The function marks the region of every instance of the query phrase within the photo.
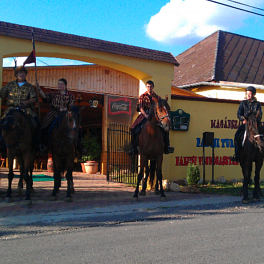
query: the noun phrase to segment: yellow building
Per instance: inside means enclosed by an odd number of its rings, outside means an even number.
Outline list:
[[[101,107],[102,141],[103,147],[101,172],[105,174],[106,170],[106,132],[108,124],[107,113],[109,100],[109,96],[131,97],[137,98],[145,89],[145,82],[150,79],[154,81],[155,85],[155,92],[164,98],[167,94],[170,101],[171,87],[171,82],[173,78],[174,70],[174,66],[180,65],[171,53],[153,50],[117,43],[95,39],[62,33],[43,29],[35,28],[3,22],[0,22],[0,59],[11,57],[28,56],[32,49],[32,30],[34,35],[37,57],[52,57],[77,60],[100,65],[101,75],[104,75],[104,83],[100,78],[94,83],[89,83],[85,75],[76,75],[70,82],[69,88],[73,91],[84,93],[84,99],[87,99],[86,94],[90,93],[101,102]],[[43,68],[43,75],[39,77],[38,82],[43,82],[50,89],[54,88],[58,79],[62,77],[68,78],[67,68],[64,68],[64,76],[57,76],[55,69],[48,75],[50,83],[46,84],[45,73]],[[166,175],[170,175],[170,169],[168,165],[170,161],[170,157],[166,157],[164,161],[164,171]],[[0,83],[3,83],[3,71],[2,64],[0,64]],[[32,78],[33,73],[29,71],[29,78]],[[91,113],[92,116],[94,109],[88,108]],[[124,80],[131,80],[130,84],[124,81]],[[80,68],[76,68],[77,73]],[[34,79],[30,82],[35,83]],[[5,79],[5,82],[11,80]],[[118,79],[122,76],[122,80]],[[114,77],[117,79],[110,79]]]

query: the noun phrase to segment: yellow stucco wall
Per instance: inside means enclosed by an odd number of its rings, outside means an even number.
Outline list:
[[[203,168],[202,161],[203,153],[202,140],[204,132],[214,132],[214,136],[216,145],[214,152],[215,153],[216,163],[214,167],[214,179],[217,180],[220,176],[224,176],[228,181],[235,178],[240,181],[243,177],[240,165],[230,161],[229,157],[234,154],[233,139],[237,129],[235,128],[238,124],[238,120],[236,115],[239,104],[238,102],[230,103],[225,103],[202,101],[172,99],[171,110],[174,111],[181,109],[190,114],[190,122],[188,131],[171,131],[171,145],[175,147],[175,153],[170,155],[170,175],[164,175],[164,178],[170,180],[182,179],[186,178],[187,172],[187,162],[193,160],[199,165],[201,176],[202,179],[203,175]],[[212,179],[212,165],[205,165],[205,177],[207,181]],[[205,147],[205,157],[212,157],[212,147]],[[260,177],[264,179],[264,172],[262,169]]]

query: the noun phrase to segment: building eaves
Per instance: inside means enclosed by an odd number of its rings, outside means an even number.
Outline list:
[[[0,35],[11,37],[31,40],[32,36],[32,29],[34,32],[34,37],[35,41],[47,43],[67,46],[84,49],[115,54],[118,55],[131,57],[150,60],[157,61],[174,64],[175,66],[179,66],[178,62],[171,53],[167,52],[160,51],[129,45],[113,42],[91,38],[70,34],[63,33],[55,31],[47,30],[38,28],[15,24],[0,21]]]

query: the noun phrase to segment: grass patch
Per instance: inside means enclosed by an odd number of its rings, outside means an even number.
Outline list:
[[[241,183],[232,184],[230,183],[218,183],[216,184],[206,185],[202,185],[198,186],[200,190],[201,193],[212,194],[230,195],[233,196],[240,196],[241,194],[240,195],[242,188],[243,184]],[[249,187],[249,194],[253,194],[254,184]],[[263,183],[262,185],[261,183],[260,188],[263,189],[264,187]]]

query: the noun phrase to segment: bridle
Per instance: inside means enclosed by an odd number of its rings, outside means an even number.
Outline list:
[[[162,123],[165,118],[168,118],[170,123],[170,116],[167,110],[167,108],[163,105],[162,107],[164,110],[166,114],[163,116],[159,116],[159,115],[157,111],[157,106],[159,107],[158,103],[155,103],[154,110],[155,117],[157,118],[158,124],[160,127],[164,128],[164,124]]]
[[[66,121],[66,125],[62,127],[60,124],[60,128],[63,134],[67,136],[65,137],[68,137],[70,141],[70,143],[77,143],[74,141],[78,141],[73,139],[75,138],[73,138],[71,132],[73,131],[77,131],[78,129],[77,124],[76,126],[76,122],[74,119],[74,124],[71,128],[69,125],[69,122],[70,124],[72,117],[73,119],[72,115],[73,115],[71,110],[69,110],[64,114],[66,114],[66,118],[65,116]]]

